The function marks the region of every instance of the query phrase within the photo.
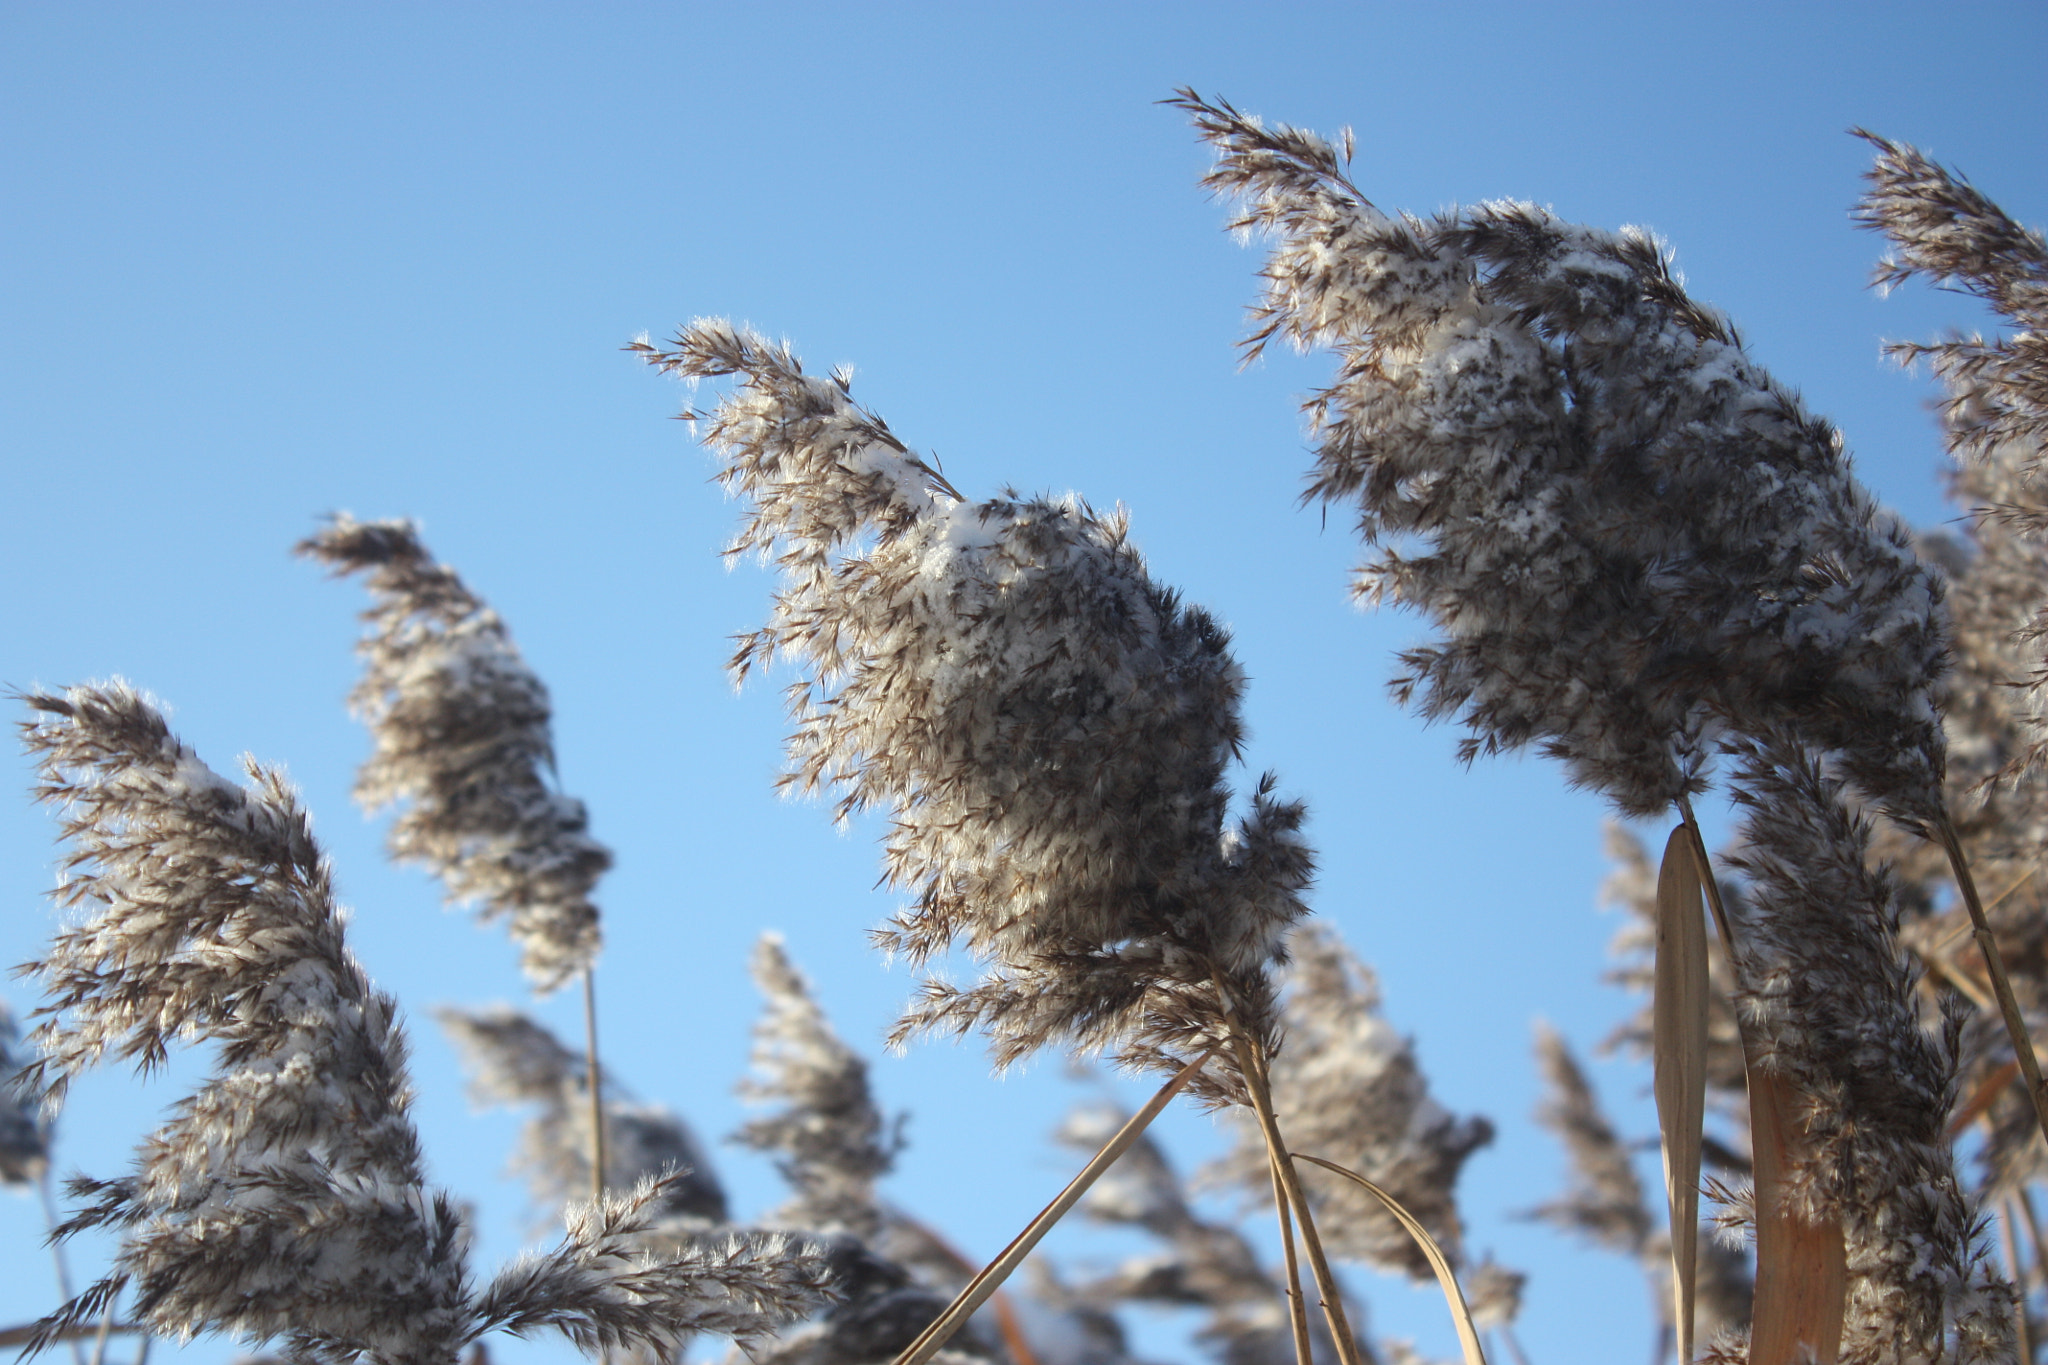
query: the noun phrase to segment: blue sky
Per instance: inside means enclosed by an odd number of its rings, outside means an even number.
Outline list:
[[[1308,454],[1295,406],[1328,361],[1280,355],[1241,371],[1233,349],[1258,264],[1195,185],[1207,158],[1161,97],[1186,84],[1274,120],[1358,132],[1354,179],[1388,209],[1524,197],[1601,227],[1642,222],[1672,240],[1695,293],[1732,313],[1762,360],[1844,428],[1866,481],[1919,524],[1944,519],[1927,382],[1884,363],[1879,342],[1982,323],[1970,300],[1913,290],[1885,301],[1863,287],[1879,244],[1848,221],[1867,156],[1851,124],[1916,143],[1964,171],[2026,222],[2048,221],[2047,11],[2036,5],[1609,5],[45,4],[0,7],[0,455],[0,682],[16,688],[122,675],[166,700],[183,735],[221,770],[244,751],[290,768],[336,861],[358,955],[414,1016],[420,1118],[436,1179],[478,1205],[481,1269],[523,1244],[524,1194],[500,1176],[514,1121],[471,1114],[427,1008],[523,996],[504,936],[443,912],[423,875],[389,869],[346,790],[367,743],[342,710],[359,595],[286,554],[327,511],[420,518],[429,544],[498,607],[555,696],[561,773],[615,852],[601,989],[608,1063],[714,1140],[734,1128],[754,999],[742,966],[759,931],[780,928],[847,1037],[870,1049],[912,985],[866,950],[864,932],[887,914],[871,826],[835,833],[823,811],[773,795],[783,721],[773,683],[735,696],[721,672],[727,637],[760,621],[771,579],[716,554],[735,521],[675,412],[687,396],[618,349],[700,315],[732,315],[789,338],[815,368],[852,362],[857,394],[973,497],[1007,485],[1125,503],[1154,573],[1224,619],[1251,678],[1249,763],[1308,800],[1324,871],[1314,901],[1372,963],[1445,1104],[1501,1125],[1463,1185],[1473,1245],[1532,1272],[1521,1336],[1535,1361],[1643,1358],[1648,1298],[1634,1271],[1509,1217],[1557,1191],[1562,1157],[1532,1124],[1531,1021],[1545,1017],[1589,1049],[1628,1007],[1597,981],[1613,919],[1596,913],[1602,810],[1538,760],[1456,766],[1453,729],[1426,730],[1384,699],[1391,653],[1423,627],[1349,606],[1350,516],[1297,505]],[[926,1045],[874,1066],[884,1103],[909,1112],[910,1149],[889,1193],[979,1256],[993,1253],[1066,1176],[1047,1130],[1090,1087],[1051,1062],[993,1081],[974,1046]],[[50,928],[51,820],[22,799],[0,805],[0,959],[31,957]],[[116,1072],[81,1087],[63,1126],[64,1166],[109,1176],[191,1071],[143,1087]],[[35,1316],[52,1302],[33,1200],[0,1197],[0,1326]],[[1431,1298],[1359,1273],[1378,1331],[1454,1349]],[[782,1197],[766,1165],[719,1147],[715,1158],[743,1213]],[[1642,1074],[1616,1061],[1595,1074],[1627,1128],[1651,1134]],[[1183,1116],[1166,1133],[1184,1163],[1215,1147],[1207,1121]],[[574,1000],[541,1007],[572,1033]],[[507,1345],[507,1360],[566,1356]]]

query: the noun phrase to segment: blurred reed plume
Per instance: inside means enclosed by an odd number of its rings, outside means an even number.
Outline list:
[[[48,1130],[26,1087],[16,1079],[30,1063],[30,1057],[22,1050],[19,1032],[11,1011],[0,1001],[0,1186],[12,1187],[32,1185],[43,1177],[49,1166]]]
[[[875,1184],[892,1169],[901,1141],[876,1106],[869,1089],[866,1062],[836,1034],[786,953],[780,936],[770,933],[758,941],[750,970],[768,1005],[755,1029],[754,1076],[740,1082],[740,1094],[755,1101],[782,1101],[779,1111],[750,1120],[732,1138],[741,1145],[778,1155],[776,1165],[797,1196],[771,1216],[777,1224],[823,1232],[843,1232],[870,1243],[882,1234],[885,1215],[877,1201]]]
[[[526,1178],[534,1205],[551,1225],[591,1190],[593,1150],[585,1059],[569,1050],[537,1021],[513,1008],[501,1007],[483,1010],[440,1009],[435,1015],[468,1064],[472,1100],[479,1105],[534,1105],[536,1110],[523,1126],[511,1167]],[[601,1076],[605,1190],[628,1193],[646,1180],[661,1178],[664,1192],[652,1212],[661,1219],[693,1219],[711,1225],[727,1221],[726,1195],[695,1137],[681,1119],[662,1107],[634,1102],[609,1077]]]
[[[1318,925],[1304,925],[1290,937],[1283,1000],[1287,1042],[1269,1064],[1277,1118],[1294,1146],[1362,1172],[1396,1197],[1456,1262],[1463,1239],[1453,1191],[1467,1157],[1493,1140],[1493,1125],[1482,1117],[1455,1118],[1432,1098],[1412,1046],[1382,1016],[1377,977],[1334,933]],[[1353,1186],[1325,1182],[1311,1195],[1327,1247],[1338,1257],[1427,1281],[1432,1271],[1416,1243],[1380,1202]],[[1241,1115],[1232,1115],[1237,1145],[1204,1178],[1231,1181],[1256,1197],[1266,1195],[1266,1148],[1257,1128]]]

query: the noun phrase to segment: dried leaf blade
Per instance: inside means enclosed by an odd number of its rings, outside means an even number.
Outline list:
[[[1315,1164],[1356,1183],[1380,1200],[1416,1241],[1428,1259],[1441,1287],[1458,1333],[1465,1365],[1486,1365],[1477,1330],[1448,1257],[1423,1225],[1388,1192],[1364,1176],[1330,1161],[1303,1153],[1294,1153],[1294,1158]]]
[[[1846,1248],[1840,1225],[1809,1220],[1787,1205],[1784,1176],[1800,1155],[1801,1135],[1796,1128],[1797,1095],[1787,1079],[1764,1071],[1752,1057],[1747,1067],[1753,1145],[1756,1235],[1756,1284],[1749,1359],[1752,1365],[1835,1365],[1839,1354],[1846,1307]]]
[[[1701,880],[1688,829],[1681,823],[1669,836],[1658,875],[1653,1016],[1654,1092],[1659,1121],[1670,1231],[1673,1307],[1680,1365],[1692,1360],[1697,1273],[1697,1230],[1707,1053],[1709,968]]]

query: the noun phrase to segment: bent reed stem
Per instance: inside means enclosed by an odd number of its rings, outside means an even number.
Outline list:
[[[1314,1365],[1304,1296],[1302,1291],[1293,1223],[1278,1162],[1269,1151],[1269,1171],[1282,1237],[1290,1328],[1298,1362],[1302,1365]]]
[[[2048,1098],[2038,1060],[1975,883],[1950,816],[1945,809],[1939,813],[1934,827],[1937,839],[1946,852],[1962,899],[1971,919],[1973,937],[1986,964],[1986,970],[2044,1139],[2048,1139]]]
[[[591,1146],[591,1174],[592,1196],[595,1206],[602,1207],[605,1194],[606,1157],[603,1107],[598,1055],[597,1026],[593,962],[585,965],[582,973],[584,990],[584,1010],[586,1033],[586,1084],[592,1137]]]
[[[947,1309],[896,1358],[893,1365],[924,1365],[1000,1287],[1051,1228],[1082,1198],[1090,1187],[1137,1139],[1164,1108],[1217,1052],[1219,1045],[1211,1047],[1182,1067],[1122,1128],[996,1258],[967,1284]]]
[[[1341,1300],[1341,1292],[1314,1227],[1313,1216],[1278,1125],[1259,1052],[1237,1022],[1234,1012],[1226,1006],[1226,1015],[1255,1112],[1268,1145],[1273,1170],[1282,1185],[1286,1203],[1293,1206],[1309,1256],[1311,1267],[1342,1365],[1362,1365]]]

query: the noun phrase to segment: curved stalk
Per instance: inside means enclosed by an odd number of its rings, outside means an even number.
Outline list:
[[[2044,1138],[2048,1140],[2048,1098],[2038,1060],[1958,836],[1945,810],[1934,825],[1937,839],[1946,852],[1961,896],[1971,919],[1973,936],[1986,965],[1986,971]]]

